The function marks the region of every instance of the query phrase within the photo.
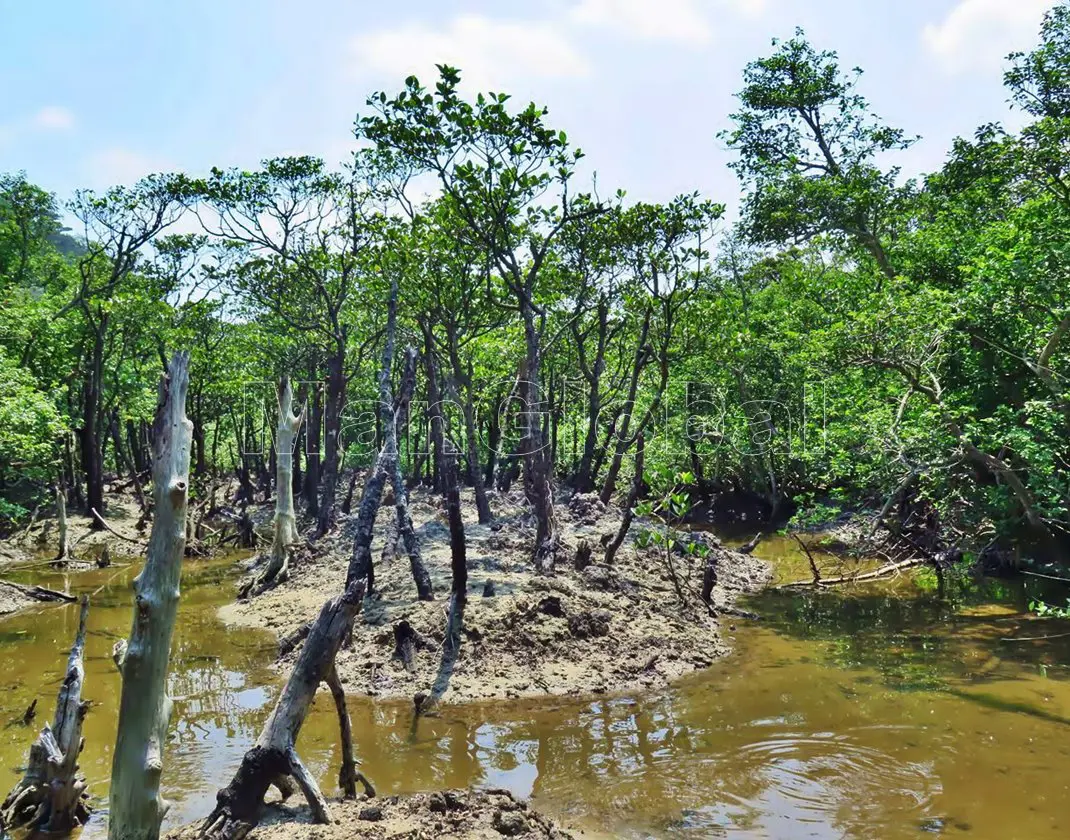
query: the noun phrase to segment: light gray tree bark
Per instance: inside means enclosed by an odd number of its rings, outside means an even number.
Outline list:
[[[85,674],[83,660],[89,604],[88,598],[83,595],[77,634],[69,655],[65,678],[59,690],[53,724],[45,726],[31,747],[25,776],[4,800],[0,813],[0,834],[15,831],[23,831],[64,834],[85,823],[90,812],[85,796],[86,780],[79,772],[78,757],[85,743],[80,730],[89,704],[80,699]]]
[[[304,408],[299,416],[293,413],[293,396],[288,377],[284,377],[280,385],[276,439],[276,508],[273,522],[274,534],[268,565],[252,587],[253,594],[257,594],[274,585],[287,579],[291,546],[297,539],[296,519],[292,483],[294,442],[304,420]]]
[[[162,381],[154,425],[153,480],[154,516],[144,569],[134,581],[135,603],[131,634],[124,654],[117,659],[123,679],[116,744],[113,758],[110,795],[109,840],[157,840],[168,805],[160,796],[159,787],[171,705],[166,689],[171,644],[180,593],[181,564],[185,546],[185,525],[188,500],[192,426],[185,413],[189,356],[186,352],[175,353]]]

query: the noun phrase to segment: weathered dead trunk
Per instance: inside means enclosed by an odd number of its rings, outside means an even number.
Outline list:
[[[637,442],[637,449],[635,463],[635,471],[632,486],[624,506],[622,522],[616,534],[606,547],[605,558],[605,565],[612,565],[616,553],[622,544],[629,530],[634,517],[634,507],[642,491],[645,456],[645,437],[640,433]]]
[[[321,682],[328,682],[334,692],[336,655],[362,605],[365,589],[363,580],[357,580],[347,587],[345,593],[326,602],[311,629],[284,689],[253,748],[248,751],[231,782],[218,792],[216,807],[203,824],[201,836],[215,840],[239,840],[255,827],[260,818],[265,792],[274,784],[285,797],[293,790],[288,783],[291,776],[303,793],[317,823],[329,823],[331,818],[327,803],[311,774],[300,761],[295,748],[297,738]]]
[[[25,776],[5,799],[0,810],[0,833],[19,831],[65,834],[86,823],[90,812],[85,791],[87,784],[76,763],[85,742],[80,729],[89,704],[80,699],[85,673],[83,660],[89,604],[88,598],[83,596],[77,634],[68,659],[66,675],[58,693],[55,715],[52,725],[46,724],[31,748]]]
[[[113,758],[110,794],[109,840],[156,840],[168,805],[160,796],[159,788],[171,703],[166,691],[170,649],[180,593],[181,563],[185,547],[185,525],[188,497],[192,426],[185,413],[189,357],[187,352],[177,352],[160,384],[160,396],[155,418],[153,472],[154,516],[144,569],[134,581],[135,605],[130,638],[121,664],[122,686],[116,743]]]
[[[280,390],[277,406],[277,424],[275,441],[276,453],[276,506],[273,524],[273,541],[268,565],[253,587],[253,595],[284,580],[288,577],[289,556],[292,544],[297,541],[297,532],[292,477],[294,441],[304,419],[304,411],[299,415],[293,414],[293,397],[289,379],[285,376],[280,384]]]

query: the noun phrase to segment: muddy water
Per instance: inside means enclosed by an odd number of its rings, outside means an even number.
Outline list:
[[[413,727],[410,707],[350,699],[362,767],[384,793],[476,784],[508,787],[573,824],[623,838],[986,838],[1043,840],[1070,837],[1070,638],[1020,643],[1000,640],[1068,632],[1070,626],[1028,619],[1023,609],[1030,594],[992,581],[979,593],[954,592],[952,605],[941,604],[905,579],[889,586],[839,595],[765,595],[754,603],[767,620],[735,627],[736,652],[709,671],[655,696],[449,708]],[[186,569],[171,688],[176,700],[164,779],[165,796],[174,801],[168,824],[204,816],[259,729],[279,684],[268,669],[275,645],[270,634],[227,630],[214,615],[233,596],[234,562],[192,563]],[[50,715],[77,617],[76,607],[52,606],[0,620],[0,788],[15,782],[33,731],[11,724],[36,696],[41,710],[35,725]],[[119,684],[110,656],[113,641],[129,632],[129,568],[71,575],[36,575],[45,586],[69,583],[73,591],[97,591],[90,619],[86,695],[95,703],[86,721],[84,767],[94,795],[105,800]],[[336,723],[329,702],[321,697],[302,734],[299,750],[330,792],[337,774]],[[779,562],[785,579],[809,574],[792,547],[771,539],[761,549]],[[104,818],[97,817],[87,834],[101,835]]]

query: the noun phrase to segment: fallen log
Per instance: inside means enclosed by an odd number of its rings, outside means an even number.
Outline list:
[[[140,540],[123,535],[106,522],[101,514],[94,508],[90,508],[91,514],[105,529],[118,538],[138,546],[143,549],[147,547],[147,544]]]
[[[86,793],[87,781],[79,772],[78,757],[84,745],[82,723],[89,704],[80,698],[85,674],[83,661],[89,600],[83,596],[77,634],[69,655],[65,678],[58,692],[55,715],[51,727],[47,722],[30,749],[27,768],[22,779],[8,795],[0,808],[0,833],[20,832],[65,834],[86,823],[90,813]],[[36,700],[24,717],[26,724],[31,719]]]
[[[0,585],[11,587],[36,600],[44,602],[51,602],[60,601],[70,603],[76,602],[78,597],[70,593],[51,589],[37,585],[25,585],[6,580],[0,580]]]
[[[327,683],[336,699],[340,688],[335,671],[335,659],[341,645],[362,605],[365,592],[364,579],[352,581],[343,594],[327,601],[313,625],[282,693],[253,748],[248,751],[230,783],[218,792],[216,807],[203,823],[201,837],[211,840],[238,840],[255,828],[261,816],[265,792],[274,785],[285,798],[292,792],[291,776],[303,793],[310,807],[314,822],[324,824],[332,821],[329,808],[313,777],[301,762],[295,748],[296,741],[320,683]],[[343,740],[348,737],[348,715],[343,704],[339,709]],[[346,756],[352,756],[352,745],[343,743],[343,773],[347,765]]]

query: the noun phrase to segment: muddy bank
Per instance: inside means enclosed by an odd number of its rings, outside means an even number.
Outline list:
[[[127,493],[108,492],[107,507],[104,517],[111,530],[104,529],[94,530],[94,518],[88,513],[68,506],[68,538],[72,548],[71,571],[95,567],[97,558],[106,550],[113,556],[127,556],[140,554],[147,543],[150,518],[144,518],[133,496]],[[29,524],[19,529],[0,545],[0,568],[43,562],[55,557],[59,549],[59,528],[54,509],[42,509],[34,516]]]
[[[0,581],[0,616],[9,614],[39,603],[36,599],[30,597],[24,593],[19,589]]]
[[[720,622],[733,619],[709,614],[697,599],[704,563],[696,557],[673,556],[673,565],[685,589],[693,594],[689,608],[682,608],[669,577],[664,556],[653,549],[638,549],[633,538],[643,525],[635,523],[612,568],[601,565],[600,537],[616,532],[621,513],[586,497],[557,505],[563,543],[556,577],[533,575],[530,559],[535,525],[524,509],[522,494],[494,498],[495,522],[479,526],[471,498],[464,498],[470,586],[461,653],[443,703],[553,695],[584,695],[661,687],[687,673],[706,667],[729,650],[720,635]],[[408,699],[432,686],[439,663],[450,577],[448,532],[436,496],[417,489],[410,505],[436,595],[434,602],[418,602],[406,556],[381,555],[392,507],[380,510],[373,547],[378,594],[366,602],[351,645],[339,654],[339,671],[349,693]],[[221,614],[226,622],[272,629],[282,638],[316,616],[325,599],[341,589],[349,558],[352,522],[344,520],[320,557],[299,556],[288,581],[257,598],[225,607]],[[711,597],[718,610],[730,610],[739,595],[762,588],[770,574],[765,562],[718,547],[718,582]],[[409,668],[396,653],[395,626],[405,619],[417,635]],[[580,573],[571,567],[575,547],[582,538],[594,546],[594,564]],[[288,674],[297,650],[285,655],[276,667]]]
[[[505,790],[449,790],[438,792],[352,801],[336,801],[329,803],[334,822],[328,825],[312,824],[306,805],[293,808],[282,804],[269,805],[262,823],[247,837],[268,840],[342,840],[357,836],[374,840],[398,839],[418,840],[499,840],[503,837],[555,840],[578,840],[592,835],[566,830]],[[167,840],[197,840],[201,824],[195,823],[164,835]]]

